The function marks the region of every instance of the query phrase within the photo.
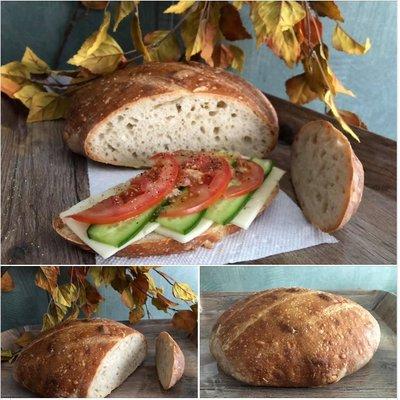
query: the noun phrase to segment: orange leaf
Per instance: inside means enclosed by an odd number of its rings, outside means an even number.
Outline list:
[[[243,24],[239,13],[236,7],[229,3],[228,3],[222,7],[220,11],[220,19],[219,23],[220,29],[226,39],[232,41],[238,40],[247,39],[251,38],[251,36],[247,31]]]
[[[21,347],[24,347],[31,343],[35,337],[32,332],[28,331],[25,331],[16,341],[15,339],[15,344],[16,344]]]
[[[218,34],[218,29],[211,21],[203,20],[200,24],[199,29],[202,32],[200,33],[202,40],[202,47],[201,56],[210,66],[214,66],[213,57],[214,47],[217,40]]]
[[[314,48],[319,42],[322,38],[323,30],[322,24],[317,16],[310,16],[309,18],[305,18],[298,23],[294,27],[298,40],[300,44],[305,44],[309,47]]]
[[[317,98],[319,93],[314,92],[309,85],[305,73],[297,75],[289,79],[285,82],[286,90],[287,93],[291,102],[301,105],[305,104]]]
[[[338,111],[340,115],[347,124],[360,128],[367,130],[368,128],[364,122],[362,121],[358,115],[350,111],[346,110],[341,110],[339,109]],[[334,117],[334,116],[333,112],[329,109],[328,114]]]
[[[214,49],[213,56],[212,54],[213,66],[215,67],[226,68],[230,66],[231,65],[234,58],[234,54],[232,52],[228,47],[223,44],[218,44]]]
[[[139,273],[138,275],[131,284],[131,290],[133,299],[136,305],[137,304],[141,304],[141,305],[145,303],[147,299],[147,292],[149,287],[149,283],[146,277],[143,273]]]
[[[185,331],[189,333],[193,333],[197,326],[197,315],[192,311],[186,310],[182,310],[184,311],[179,311],[175,313],[172,319],[172,323],[175,328],[181,330]]]
[[[12,98],[13,98],[14,93],[18,92],[21,88],[22,86],[17,83],[14,81],[6,77],[1,77],[1,92],[5,93],[8,96]]]
[[[51,294],[57,285],[57,279],[60,272],[59,267],[55,266],[49,266],[45,267],[40,267],[36,275],[35,280],[35,285],[47,291]]]
[[[1,277],[1,292],[8,292],[12,291],[15,287],[15,285],[13,279],[11,275],[7,270]]]
[[[159,293],[157,293],[157,296],[152,299],[152,303],[157,309],[165,311],[170,307],[177,306],[178,304],[166,298],[166,297]]]

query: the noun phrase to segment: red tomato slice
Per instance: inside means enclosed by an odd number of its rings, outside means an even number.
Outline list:
[[[224,195],[224,198],[231,198],[239,196],[251,192],[255,190],[261,186],[264,180],[264,171],[262,167],[256,163],[251,161],[239,158],[237,160],[234,177],[234,184],[228,188]]]
[[[227,188],[232,176],[232,172],[229,163],[222,157],[212,155],[204,153],[200,153],[189,155],[182,155],[182,153],[175,154],[180,161],[181,166],[180,183],[184,182],[187,187],[187,194],[179,197],[167,208],[160,213],[161,217],[178,217],[196,213],[205,209],[222,197]]]
[[[179,164],[177,160],[173,155],[165,153],[160,153],[151,158],[155,164],[151,169],[132,179],[129,187],[123,192],[117,195],[105,199],[93,206],[77,214],[71,215],[72,218],[79,221],[92,224],[105,224],[119,222],[136,216],[161,202],[175,187],[179,172]]]

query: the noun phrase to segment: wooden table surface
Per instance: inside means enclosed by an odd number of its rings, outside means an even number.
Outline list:
[[[95,264],[94,255],[68,244],[53,231],[50,221],[61,211],[89,196],[89,190],[86,159],[69,151],[62,140],[63,121],[57,121],[29,124],[25,123],[26,113],[22,106],[2,96],[2,264]],[[365,188],[362,203],[356,216],[340,231],[334,234],[340,243],[334,244],[324,244],[309,248],[249,262],[255,264],[396,264],[396,142],[361,129],[355,129],[361,139],[360,145],[353,141],[353,146],[365,169]],[[289,142],[295,132],[306,122],[320,118],[331,120],[331,118],[272,96],[268,96],[277,110],[280,123],[280,143],[271,155],[280,167],[288,170],[290,150]],[[293,198],[293,192],[289,174],[285,174],[281,188]]]
[[[209,338],[211,330],[217,319],[222,312],[235,302],[249,295],[251,293],[216,293],[206,292],[201,295],[202,308],[201,319],[200,354],[200,397],[239,397],[246,398],[269,397],[289,397],[293,398],[316,397],[324,398],[329,397],[384,397],[389,398],[396,397],[396,296],[390,293],[381,291],[347,291],[337,293],[342,294],[357,302],[370,311],[378,321],[381,329],[381,339],[379,347],[373,358],[365,367],[353,374],[344,378],[337,383],[322,388],[279,388],[255,387],[246,385],[225,374],[218,368],[217,364],[209,351]]]
[[[120,397],[143,398],[147,397],[158,398],[193,398],[197,397],[198,390],[197,375],[197,347],[191,340],[187,338],[187,334],[174,329],[171,324],[171,320],[157,319],[159,320],[143,320],[134,326],[135,328],[145,335],[148,342],[148,353],[142,365],[131,375],[127,379],[123,384],[112,392],[108,397]],[[164,390],[161,386],[158,380],[155,364],[155,338],[162,331],[168,331],[178,343],[184,353],[185,359],[185,371],[183,377],[174,387],[169,390]],[[14,381],[12,377],[12,364],[5,362],[1,362],[1,397],[17,397],[22,398],[31,397],[35,397],[32,393],[26,390]],[[9,348],[14,341],[25,328],[2,332],[2,348]],[[41,329],[38,327],[27,327],[27,330],[36,331]]]

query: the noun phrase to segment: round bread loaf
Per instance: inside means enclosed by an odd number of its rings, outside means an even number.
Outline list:
[[[64,323],[41,333],[35,340],[22,350],[15,363],[13,373],[15,380],[31,391],[45,397],[104,397],[121,384],[143,361],[147,352],[147,345],[145,337],[137,331],[123,324],[114,321],[103,319],[77,320]]]
[[[304,125],[295,137],[292,145],[291,168],[291,176],[296,195],[305,217],[314,225],[326,232],[333,232],[343,227],[356,212],[361,201],[364,184],[364,171],[361,163],[355,154],[348,139],[328,121],[317,120]]]
[[[278,124],[275,110],[266,97],[255,87],[240,77],[227,72],[221,69],[194,62],[185,63],[181,62],[153,62],[137,66],[128,66],[113,73],[98,79],[79,90],[74,95],[65,127],[64,136],[65,141],[72,150],[99,162],[136,168],[149,166],[149,157],[158,152],[184,149],[197,151],[216,150],[236,151],[246,156],[263,158],[276,146],[278,135]]]
[[[222,370],[236,379],[249,385],[284,387],[310,387],[321,386],[336,382],[361,368],[371,359],[379,344],[380,338],[379,324],[369,312],[355,302],[338,295],[301,288],[280,288],[256,293],[235,304],[221,315],[213,329],[210,342],[210,350]]]

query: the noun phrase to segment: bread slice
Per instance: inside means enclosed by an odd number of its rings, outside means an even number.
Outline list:
[[[147,353],[147,345],[145,337],[137,331],[120,323],[105,319],[95,319],[91,320],[79,320],[66,322],[40,334],[35,340],[22,350],[14,365],[13,375],[18,382],[31,391],[45,397],[105,397],[122,383],[143,361]]]
[[[185,367],[185,358],[179,346],[171,336],[166,332],[161,332],[156,339],[156,366],[158,377],[163,388],[167,390],[174,386],[179,381],[183,375]]]
[[[356,212],[362,198],[364,182],[364,171],[361,163],[355,154],[347,138],[329,122],[321,120],[316,120],[304,125],[295,137],[292,145],[291,168],[291,177],[297,198],[305,216],[312,224],[326,232],[333,232],[343,227]]]
[[[189,150],[198,151],[216,150],[235,151],[245,156],[264,158],[276,146],[278,134],[278,125],[276,113],[269,101],[259,90],[243,79],[221,69],[194,62],[184,63],[175,62],[165,63],[155,62],[133,67],[128,66],[110,75],[98,79],[78,91],[74,96],[64,132],[64,139],[71,149],[92,159],[104,163],[137,168],[149,166],[149,156],[161,151]]]
[[[211,248],[225,237],[242,229],[232,224],[227,225],[213,225],[204,233],[192,240],[186,243],[181,243],[170,238],[165,237],[156,233],[151,233],[142,239],[135,242],[117,252],[114,256],[121,257],[134,257],[151,256],[175,254],[194,250],[200,247]],[[53,227],[59,235],[69,242],[80,247],[85,250],[94,251],[88,246],[76,235],[70,230],[60,217],[56,217],[53,221]],[[279,186],[277,185],[268,199],[261,212],[268,208],[272,203],[279,191]]]

